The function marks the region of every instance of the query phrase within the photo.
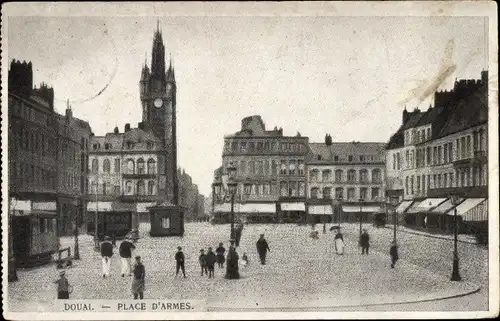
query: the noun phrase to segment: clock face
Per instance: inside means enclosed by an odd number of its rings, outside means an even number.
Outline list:
[[[162,107],[163,104],[163,100],[160,98],[158,98],[154,100],[154,106],[158,108]]]

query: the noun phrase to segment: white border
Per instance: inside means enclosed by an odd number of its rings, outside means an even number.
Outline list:
[[[481,312],[300,312],[267,312],[245,313],[186,312],[174,314],[140,313],[107,313],[79,314],[57,313],[4,313],[4,319],[45,320],[65,319],[70,320],[84,320],[101,319],[112,320],[129,319],[133,320],[163,318],[178,319],[235,319],[246,318],[250,319],[277,318],[289,319],[346,318],[431,318],[435,319],[450,318],[480,318],[497,316],[499,312],[499,252],[498,159],[498,80],[497,6],[495,2],[487,1],[444,1],[394,2],[290,2],[284,3],[228,2],[136,3],[132,2],[112,3],[97,2],[91,3],[7,3],[2,5],[2,84],[7,84],[8,62],[8,38],[7,25],[9,16],[180,16],[484,16],[489,18],[489,124],[489,211],[490,215],[489,230],[489,311]],[[5,169],[8,163],[7,154],[2,152],[2,244],[2,290],[2,303],[5,308],[8,299],[4,295],[8,289],[7,274],[8,245],[7,232],[7,206],[6,199],[8,173]],[[7,99],[2,99],[2,151],[7,151],[7,120]],[[2,97],[7,97],[7,87],[2,85]]]

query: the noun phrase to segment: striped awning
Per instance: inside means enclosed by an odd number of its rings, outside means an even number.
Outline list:
[[[308,213],[311,215],[331,215],[333,214],[331,205],[309,205],[308,208]]]
[[[275,213],[276,211],[276,207],[275,203],[244,203],[246,204],[241,204],[239,208],[239,212],[244,213]]]
[[[485,200],[463,214],[462,216],[464,220],[469,222],[474,221],[487,221],[488,219],[488,201],[486,198]]]
[[[420,202],[416,202],[416,203],[412,205],[410,209],[408,209],[406,213],[413,214],[411,213],[416,213],[427,212],[431,209],[439,205],[447,199],[445,198],[428,198]]]
[[[413,201],[404,201],[400,203],[396,209],[396,212],[399,214],[401,214],[407,209],[409,208]]]
[[[282,211],[305,211],[305,204],[300,202],[296,202],[294,203],[281,203],[280,206]]]
[[[487,199],[481,198],[470,198],[465,200],[460,204],[456,207],[457,215],[462,216],[465,221],[469,220],[469,221],[473,219],[481,221],[483,220],[485,214],[487,215],[487,211],[484,210],[485,205],[480,205]],[[451,211],[446,214],[452,215],[455,213]],[[486,215],[486,221],[487,217]]]
[[[446,201],[442,203],[431,211],[432,213],[443,214],[444,214],[449,211],[456,206],[452,204],[451,199],[447,199]],[[462,199],[458,200],[460,201],[460,202],[464,200]]]
[[[343,212],[353,212],[374,213],[378,213],[383,212],[383,211],[380,206],[372,205],[342,205],[342,208]]]

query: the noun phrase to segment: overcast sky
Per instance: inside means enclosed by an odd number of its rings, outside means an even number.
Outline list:
[[[438,85],[440,89],[451,89],[455,78],[480,78],[480,72],[487,68],[485,18],[461,17],[163,17],[160,22],[167,53],[171,52],[174,62],[178,91],[178,164],[190,174],[202,193],[209,195],[214,169],[220,165],[224,135],[239,131],[242,117],[260,114],[268,128],[283,127],[284,135],[294,135],[299,131],[313,142],[322,142],[326,133],[330,133],[334,141],[369,141],[386,142],[400,125],[403,107],[427,109],[433,97],[424,97]],[[116,124],[122,132],[125,122],[137,126],[141,116],[138,82],[145,56],[150,64],[153,35],[157,22],[157,17],[90,18],[80,17],[10,17],[8,23],[8,59],[33,61],[35,85],[44,82],[54,86],[57,112],[64,112],[66,99],[70,99],[75,116],[88,121],[97,136],[111,132]],[[435,82],[441,72],[452,72],[443,83]]]

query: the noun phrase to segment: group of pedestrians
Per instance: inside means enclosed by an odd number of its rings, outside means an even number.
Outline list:
[[[340,228],[336,228],[335,231],[334,243],[335,251],[337,255],[343,255],[344,253],[345,244],[343,235],[340,230]],[[359,245],[361,248],[361,255],[369,255],[370,241],[370,237],[366,229],[364,229],[360,236],[359,241]],[[391,268],[394,268],[396,263],[399,259],[398,252],[398,248],[397,241],[393,240],[390,246],[389,254],[391,258]]]

